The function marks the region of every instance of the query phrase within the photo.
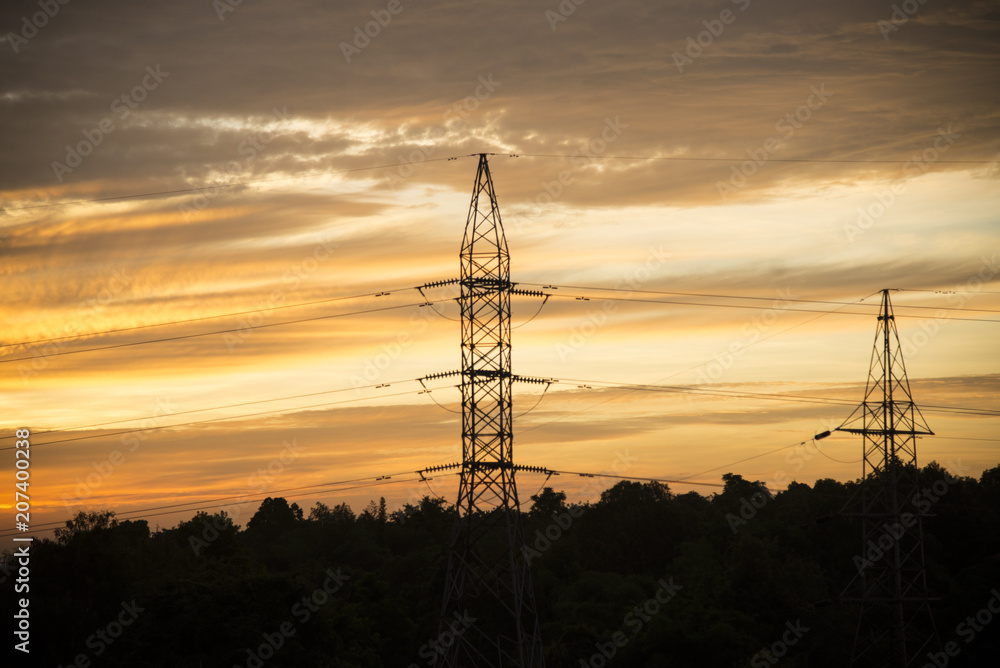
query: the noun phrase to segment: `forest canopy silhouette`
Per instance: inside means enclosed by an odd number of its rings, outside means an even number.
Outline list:
[[[424,497],[419,504],[389,511],[383,498],[356,514],[349,506],[318,503],[307,512],[283,498],[266,498],[243,529],[224,513],[200,513],[172,528],[151,531],[146,520],[117,520],[111,511],[80,512],[50,539],[32,546],[32,658],[38,665],[163,666],[430,666],[446,636],[438,626],[454,509],[443,499]],[[603,491],[595,503],[571,504],[565,494],[548,486],[522,504],[527,556],[533,576],[548,666],[770,666],[780,660],[783,666],[846,666],[857,621],[857,608],[835,601],[864,562],[879,555],[861,546],[859,523],[840,514],[860,483],[823,479],[774,493],[763,484],[727,472],[722,491],[707,497],[694,492],[674,495],[665,484],[622,481]],[[961,652],[946,665],[986,665],[1000,653],[1000,623],[980,625],[980,632],[964,622],[988,605],[1000,585],[1000,466],[984,471],[979,479],[956,475],[934,462],[917,471],[930,516],[923,523],[929,589],[940,640],[954,642]],[[13,596],[13,577],[7,572],[2,586]],[[644,605],[671,587],[656,606]],[[10,571],[11,554],[4,555],[5,571]]]

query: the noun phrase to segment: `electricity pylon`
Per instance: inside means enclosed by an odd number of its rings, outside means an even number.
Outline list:
[[[461,252],[461,294],[462,368],[461,373],[463,454],[458,499],[442,608],[440,646],[447,646],[437,665],[466,668],[499,667],[537,668],[544,665],[532,583],[523,549],[524,541],[512,454],[512,393],[510,311],[512,285],[509,279],[509,256],[486,154],[481,153]],[[454,619],[467,620],[459,631],[452,626]]]
[[[863,435],[863,473],[859,491],[852,502],[853,510],[843,514],[860,516],[862,523],[862,552],[854,561],[858,572],[842,597],[842,601],[860,604],[860,614],[853,644],[851,665],[902,668],[923,664],[921,657],[939,643],[932,616],[927,591],[921,519],[926,515],[915,503],[919,498],[916,437],[933,434],[912,399],[888,290],[883,290],[877,330],[864,401],[837,431]]]

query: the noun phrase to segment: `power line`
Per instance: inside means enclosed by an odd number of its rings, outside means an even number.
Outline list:
[[[388,474],[303,486],[279,489],[257,494],[239,494],[213,498],[213,499],[171,504],[115,513],[115,518],[129,518],[137,516],[152,517],[177,513],[180,508],[197,513],[202,510],[213,509],[227,504],[221,503],[236,499],[245,502],[283,494],[285,499],[316,494],[316,491],[305,492],[298,494],[285,494],[287,492],[301,492],[301,490],[319,490],[331,487],[339,487],[328,491],[332,493],[409,482],[420,482],[432,479],[423,476],[424,473],[437,472],[446,467],[435,466],[415,471],[405,471]],[[606,473],[597,473],[550,469],[544,469],[536,473],[561,474],[592,478],[611,478],[616,479],[720,487],[725,486],[719,483],[646,477],[628,476]],[[32,524],[33,529],[63,526],[66,521]],[[0,533],[0,538],[18,534],[18,530],[8,530]],[[419,474],[421,478],[393,479],[399,476],[413,474]],[[379,483],[342,487],[338,486],[353,483]],[[88,501],[110,500],[108,497]],[[441,475],[460,475],[457,473],[444,473]]]
[[[122,435],[169,429],[187,426],[266,415],[287,413],[355,402],[409,395],[421,394],[420,390],[411,391],[388,394],[377,397],[365,397],[284,409],[280,409],[233,416],[229,416],[168,425],[163,425],[115,432],[69,438],[39,443],[31,443],[33,448],[43,445],[49,445]],[[12,446],[0,449],[2,451],[16,449]]]
[[[359,489],[363,489],[407,482],[425,482],[432,479],[425,477],[424,473],[438,472],[458,465],[428,467],[415,471],[403,471],[385,475],[364,477],[326,483],[273,490],[264,493],[247,495],[232,495],[206,500],[152,507],[115,514],[116,518],[128,518],[143,514],[147,517],[175,514],[180,507],[195,512],[217,508],[225,501],[240,499],[244,502],[270,497],[280,493],[285,499],[313,495],[315,491],[292,494],[283,494],[289,491],[315,490],[355,483],[370,483],[329,490],[329,494]],[[522,471],[548,474],[546,480],[554,474],[575,475],[581,477],[626,480],[724,488],[726,484],[689,480],[702,475],[810,442],[800,441],[678,479],[662,477],[627,476],[602,472],[583,472],[539,467],[538,471]],[[32,528],[45,528],[63,525],[65,521],[34,524]],[[18,534],[16,530],[0,531],[0,538]],[[393,479],[398,476],[417,473],[421,478]],[[830,457],[817,446],[816,450],[825,456]],[[994,439],[965,439],[970,440],[998,440]],[[209,504],[192,508],[199,504]],[[445,473],[442,475],[459,475]]]
[[[899,288],[895,288],[896,291],[915,292],[922,292],[947,295],[952,294],[966,293],[975,294],[991,294],[993,295],[1000,294],[1000,291],[967,290],[962,291],[939,289],[919,289]],[[895,303],[893,308],[896,308]]]
[[[684,479],[676,479],[645,477],[628,476],[606,473],[596,473],[580,472],[551,469],[546,469],[542,472],[549,472],[557,474],[576,475],[581,477],[596,478],[609,478],[625,480],[667,483],[704,486],[715,487],[724,487],[724,484],[707,482],[691,481]]]
[[[253,329],[259,329],[358,315],[423,306],[433,303],[438,303],[451,300],[445,299],[432,302],[413,303],[352,312],[313,317],[275,323],[268,323],[257,325],[248,325],[241,327],[202,333],[169,337],[151,340],[109,345],[86,349],[46,353],[24,357],[0,360],[0,364],[24,361],[40,358],[93,352],[142,345],[203,337],[236,332],[243,332]]]
[[[777,305],[761,306],[742,304],[723,304],[646,299],[615,297],[603,297],[607,301],[631,302],[653,304],[664,304],[686,306],[696,306],[778,311],[793,312],[831,314],[854,315],[872,318],[872,313],[867,313],[837,310],[833,311],[827,310],[782,307]],[[1000,320],[994,319],[952,317],[948,320],[961,321],[1000,322]],[[585,301],[591,298],[585,295],[559,294],[552,293],[554,297],[570,298]],[[895,317],[925,317],[916,315],[904,314],[895,314]]]
[[[739,460],[709,469],[692,475],[687,477],[698,477],[705,474],[727,468],[781,451],[797,446],[804,445],[808,442],[814,442],[818,439],[814,438],[809,441],[801,441],[780,447],[755,455]],[[816,446],[817,451],[821,451],[820,447]],[[682,482],[687,478],[681,478]]]
[[[815,397],[794,397],[779,394],[715,389],[711,390],[687,386],[667,386],[651,384],[642,384],[576,379],[557,379],[556,382],[567,384],[584,384],[579,388],[584,389],[588,385],[603,385],[610,389],[622,388],[638,391],[648,391],[678,393],[689,393],[732,398],[758,398],[774,400],[840,405],[853,407],[857,405],[857,401]]]
[[[996,416],[1000,416],[1000,411],[988,409],[982,409],[958,407],[932,405],[926,404],[921,404],[921,410],[925,410],[929,412],[944,413],[949,413],[975,415],[991,417]]]
[[[210,504],[187,509],[196,513],[202,510],[218,508],[225,501],[236,499],[247,501],[270,497],[276,494],[285,492],[329,487],[356,482],[380,482],[396,476],[411,473],[407,471],[386,476],[374,476],[352,480],[268,491],[264,493],[247,495],[235,495],[200,501],[168,505],[123,512],[115,514],[116,520],[119,516],[124,518],[144,514],[148,517],[177,513],[177,509],[200,504]],[[397,484],[401,482],[419,482],[418,478],[406,480],[394,480],[376,485],[359,485],[352,487],[341,487],[330,492],[340,492],[355,489],[381,486],[383,484]],[[32,525],[32,529],[65,525],[66,521],[60,521]],[[0,537],[19,534],[18,530],[9,530],[0,533]],[[306,492],[301,494],[287,495],[282,498],[291,498],[312,494],[316,492]],[[169,512],[152,513],[154,511],[165,511]]]
[[[32,432],[32,437],[47,434],[65,432],[71,432],[86,429],[130,422],[135,422],[202,412],[212,411],[287,400],[355,390],[369,389],[379,387],[408,382],[415,382],[419,379],[409,379],[390,383],[376,383],[364,386],[326,390],[316,392],[265,399],[218,406],[187,410],[157,415],[111,421],[71,427]],[[0,436],[0,439],[12,439],[17,437],[13,435]],[[151,429],[157,429],[165,427],[154,427]]]
[[[266,496],[292,491],[299,491],[309,489],[316,489],[356,483],[378,481],[412,473],[411,471],[404,471],[381,476],[372,476],[341,481],[273,490],[267,491]],[[162,506],[132,511],[129,513],[142,513],[154,511],[186,507],[210,502],[214,503],[236,499],[245,499],[252,498],[257,495],[243,494],[215,498],[208,501],[196,501]],[[96,501],[112,500],[108,497],[101,499],[96,499]],[[262,492],[259,496],[265,496]]]
[[[857,406],[857,401],[818,397],[802,396],[797,397],[779,394],[715,389],[711,390],[686,386],[667,386],[578,379],[552,378],[551,383],[570,384],[601,385],[608,389],[626,389],[630,391],[646,391],[717,396],[728,398],[759,399],[805,403],[817,403],[853,407]],[[351,402],[411,395],[430,394],[426,389],[303,406],[208,419],[168,425],[163,425],[35,443],[32,447],[168,429],[221,421],[256,417],[262,415],[289,413]],[[346,391],[347,388],[297,395],[184,411],[169,415],[179,415],[245,406]],[[933,405],[924,405],[923,411],[989,417],[1000,416],[1000,411]],[[119,423],[162,418],[163,414],[34,433],[36,435],[65,432]],[[416,381],[420,379],[409,379],[348,389],[368,389]],[[518,435],[546,425],[542,424],[519,431]],[[443,406],[435,398],[429,397],[436,403],[450,412],[456,412]],[[15,449],[7,446],[0,451]],[[973,440],[998,440],[994,439],[968,439]],[[570,415],[586,411],[592,407]]]
[[[683,156],[610,156],[588,155],[588,159],[619,160],[677,161],[730,162],[741,162],[746,160],[746,156],[701,157]],[[770,158],[767,162],[810,163],[835,164],[839,163],[850,164],[907,164],[913,160],[846,159],[788,158]],[[491,153],[487,155],[507,155],[512,158],[526,157],[537,158],[558,158],[569,159],[582,157],[578,154],[528,154],[524,153],[510,154],[501,154]],[[952,160],[950,161],[935,161],[935,164],[994,164],[996,160]]]
[[[553,380],[561,383],[609,386],[609,389],[620,388],[626,388],[639,391],[653,391],[700,394],[736,398],[756,398],[772,400],[838,405],[854,407],[858,405],[857,401],[852,400],[805,396],[791,396],[779,394],[754,392],[750,391],[733,391],[717,389],[707,390],[696,387],[682,386],[664,386],[652,384],[639,384],[605,381],[563,378]],[[988,409],[969,409],[961,407],[930,405],[922,405],[922,409],[934,412],[941,412],[987,416],[1000,416],[1000,412]]]
[[[164,326],[168,326],[243,315],[268,312],[285,309],[370,297],[374,297],[412,290],[421,290],[422,286],[408,287],[326,299],[220,314],[121,328],[89,332],[64,336],[29,340],[0,344],[0,348],[19,346],[28,346],[72,339],[79,339]],[[634,290],[632,291],[652,294],[681,295],[729,298],[738,299],[758,299],[765,300],[771,298],[746,296],[715,295]],[[548,284],[524,283],[524,285],[534,285],[550,287],[560,287],[595,290],[617,290],[614,288],[606,288],[587,286],[552,286]],[[533,316],[518,326],[523,326],[538,316],[550,295],[546,295],[545,300]],[[842,302],[821,302],[814,300],[789,300],[784,301],[796,301],[837,304]],[[442,316],[450,320],[456,319]],[[440,303],[440,301],[427,303]]]
[[[190,323],[207,320],[272,311],[361,298],[377,296],[414,289],[410,287],[384,291],[325,299],[244,311],[179,320],[107,330],[57,337],[16,342],[5,344],[0,344],[0,348],[19,346],[26,346],[71,339],[79,339],[156,327]]]
[[[729,299],[755,300],[777,302],[824,304],[847,306],[856,306],[864,299],[851,302],[777,297],[765,297],[741,295],[723,295],[717,294],[677,292],[591,286],[562,285],[524,282],[519,284],[543,287],[601,291],[622,292],[661,295],[701,297]],[[916,305],[893,305],[898,308],[924,309],[929,310],[966,311],[990,313],[1000,313],[1000,310],[963,308],[955,307],[940,307]]]
[[[821,314],[799,323],[747,344],[744,349],[773,338],[779,335],[801,326],[808,324],[836,312],[845,306],[841,306],[840,308],[830,312]],[[615,396],[602,401],[600,401],[588,407],[520,431],[518,434],[520,434],[543,427],[584,412],[595,407],[614,400]],[[698,368],[709,364],[714,360],[708,360],[684,370],[673,373],[662,379],[660,382],[681,375]],[[875,292],[862,298],[857,301],[862,301],[877,293]]]
[[[164,326],[168,326],[259,313],[266,313],[278,310],[308,306],[369,297],[387,296],[395,292],[403,292],[411,290],[418,290],[424,296],[421,290],[424,286],[410,286],[355,295],[345,296],[249,310],[185,319],[121,328],[95,331],[64,336],[30,340],[0,344],[0,348],[19,346],[28,346],[73,339],[73,340]],[[523,326],[535,318],[541,311],[541,306],[532,317],[517,326]],[[440,303],[451,299],[432,301],[423,305]],[[441,316],[452,321],[456,319],[445,316]],[[543,307],[547,298],[542,303]]]
[[[797,324],[756,341],[747,346],[762,342],[795,328],[814,321],[826,316],[830,313],[824,313],[801,323],[797,323]],[[555,419],[549,422],[534,426],[519,432],[519,434],[539,428],[548,424],[551,424],[576,414],[589,410],[589,408]],[[147,416],[143,418],[137,418],[130,420],[123,420],[93,425],[87,425],[91,427],[96,426],[102,426],[106,424],[113,424],[123,422],[151,419],[162,417],[157,415],[158,416]],[[241,404],[236,404],[228,406],[222,406],[209,409],[198,409],[201,410],[219,410],[227,408],[234,407],[256,403],[265,403],[262,401],[260,402],[245,402]],[[711,360],[694,366],[686,370],[673,374],[670,377],[676,376],[704,365],[711,363]],[[47,433],[59,431],[69,431],[72,429],[76,429],[87,428],[85,427],[76,427],[71,429],[61,430],[50,430],[50,432],[37,432],[40,433]],[[433,396],[429,397],[437,404],[446,410],[450,410],[441,405]],[[291,398],[298,398],[296,397],[283,397],[265,401],[274,401]],[[186,412],[176,413],[173,415],[183,414],[193,412],[199,412],[197,411],[184,411]],[[613,400],[614,399],[609,399],[599,403],[594,406]],[[99,438],[104,435],[96,435],[88,438]],[[551,386],[547,385],[546,387],[546,391]],[[289,409],[290,412],[298,409]],[[157,429],[161,427],[154,427],[153,429]],[[409,382],[407,381],[396,381],[399,382]],[[247,417],[251,417],[255,414],[252,414]],[[428,389],[426,393],[431,393]],[[196,423],[186,423],[189,424],[198,424]],[[851,305],[851,303],[847,303],[846,305]],[[308,395],[299,395],[302,396],[310,396]],[[366,387],[372,387],[371,385]],[[363,389],[362,387],[357,389]],[[631,391],[637,391],[636,389]]]
[[[19,346],[27,346],[58,341],[87,338],[101,335],[229,317],[347,300],[405,291],[418,288],[408,287],[384,291],[319,300],[252,310],[137,326],[4,344],[0,344],[0,348]],[[233,329],[121,344],[74,351],[62,351],[0,361],[0,363],[23,361],[38,358],[97,351],[108,349],[235,332],[351,315],[364,314],[386,309],[373,310],[258,325],[248,325]],[[716,307],[813,313],[826,315],[839,313],[843,314],[871,316],[871,314],[838,310],[794,309],[773,305],[766,307],[759,306],[619,298],[607,298],[613,301]],[[544,287],[670,295],[733,299],[778,301],[769,297],[635,290],[589,286],[560,286],[538,283],[522,283]],[[914,305],[899,308],[957,311],[971,311],[989,313],[1000,313],[998,310],[924,306]],[[815,303],[849,306],[858,302],[846,302],[781,298],[784,302]],[[432,305],[452,300],[442,299],[427,302],[396,306],[391,308]],[[546,300],[550,297],[560,297],[587,300],[586,295],[546,294]],[[1000,322],[1000,320],[956,317],[948,319],[988,322]],[[545,302],[528,321],[517,326],[523,326],[538,316]],[[897,317],[923,317],[898,313]]]

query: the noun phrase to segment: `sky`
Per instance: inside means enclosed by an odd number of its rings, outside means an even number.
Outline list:
[[[861,437],[838,433],[814,445],[811,436],[840,425],[864,395],[881,289],[890,289],[914,398],[936,435],[919,441],[918,458],[973,477],[997,465],[1000,292],[1000,13],[991,2],[807,2],[748,0],[692,2],[488,2],[211,0],[131,3],[6,1],[0,9],[0,266],[5,294],[0,329],[0,446],[14,481],[14,431],[31,429],[31,524],[51,529],[81,510],[109,509],[169,528],[201,508],[224,508],[244,525],[265,495],[283,496],[302,505],[349,503],[356,512],[382,495],[391,509],[429,494],[455,501],[458,479],[444,471],[425,483],[411,472],[461,458],[458,379],[414,380],[460,368],[457,288],[412,289],[459,276],[459,252],[479,152],[488,157],[511,255],[512,281],[553,296],[513,299],[513,371],[558,383],[515,386],[515,462],[555,470],[669,479],[675,492],[714,493],[729,470],[781,490],[789,482],[860,477]],[[523,473],[518,480],[523,503],[544,485],[566,490],[572,501],[593,500],[616,479]],[[682,392],[639,390],[636,383],[688,388]]]

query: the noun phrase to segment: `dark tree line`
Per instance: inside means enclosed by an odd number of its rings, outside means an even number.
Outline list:
[[[347,506],[318,504],[307,513],[282,498],[267,498],[243,530],[224,513],[200,513],[172,528],[151,532],[145,520],[116,521],[112,512],[80,513],[50,540],[35,543],[31,552],[31,666],[281,666],[392,667],[429,666],[434,653],[453,511],[443,500],[428,498],[390,513],[382,499],[357,515]],[[604,491],[596,503],[568,506],[566,495],[548,487],[532,498],[523,520],[548,666],[842,666],[847,664],[858,611],[835,601],[850,580],[863,553],[859,524],[838,514],[858,485],[826,479],[773,494],[762,484],[727,473],[723,491],[708,497],[696,493],[672,494],[664,484],[621,482]],[[979,478],[956,477],[933,462],[918,472],[933,516],[924,521],[927,570],[939,635],[960,650],[947,666],[992,666],[1000,652],[1000,620],[984,624],[980,611],[1000,606],[1000,465]],[[13,578],[7,574],[1,586],[14,598]]]

